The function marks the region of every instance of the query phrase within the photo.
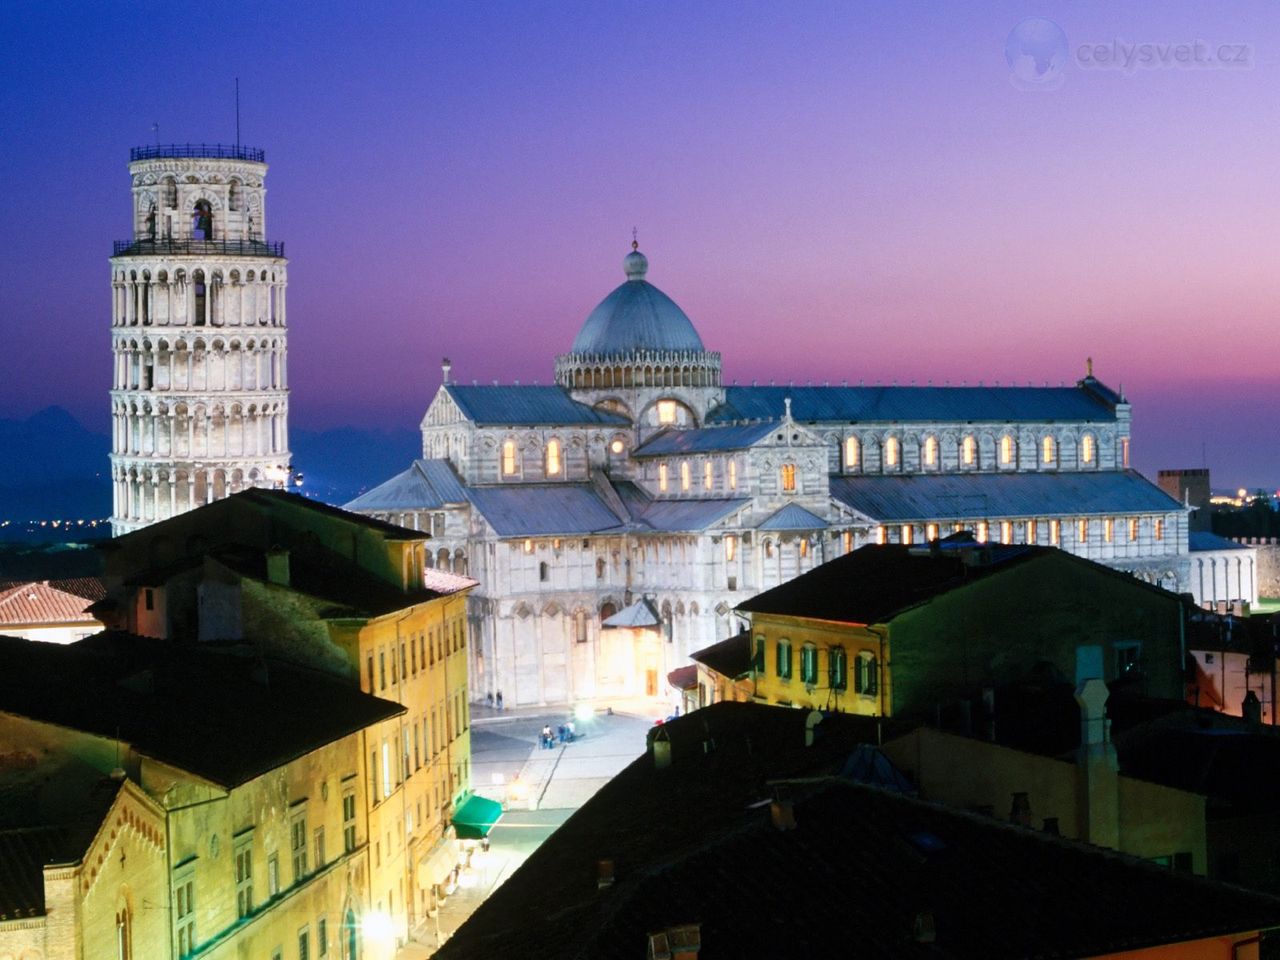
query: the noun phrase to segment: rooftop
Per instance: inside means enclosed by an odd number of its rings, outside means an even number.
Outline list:
[[[846,955],[854,943],[859,956],[973,960],[1095,956],[1168,943],[1280,927],[1280,901],[978,815],[958,812],[902,794],[901,781],[866,751],[877,734],[874,720],[828,714],[815,726],[813,746],[804,746],[808,712],[726,701],[670,721],[654,735],[670,743],[672,763],[659,770],[650,754],[639,757],[568,820],[460,928],[437,955],[443,960],[476,956],[616,959],[641,955],[650,932],[699,923],[703,955],[717,957]],[[771,800],[790,802],[795,826],[782,831],[771,824]],[[598,884],[598,861],[609,860],[613,882]]]
[[[217,143],[187,143],[183,144],[149,145],[130,148],[130,162],[143,160],[175,158],[222,159],[233,159],[261,163],[265,162],[265,152],[261,149],[236,144],[232,145]]]
[[[249,658],[193,644],[144,638],[108,631],[67,646],[0,636],[0,711],[128,743],[138,752],[225,787],[234,787],[334,741],[403,712],[402,706],[363,693],[319,671]]]
[[[0,628],[40,624],[91,624],[97,622],[88,609],[92,603],[106,594],[101,581],[95,578],[79,578],[71,581],[32,581],[0,583]]]

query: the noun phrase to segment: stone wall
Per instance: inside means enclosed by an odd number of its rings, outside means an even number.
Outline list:
[[[1270,537],[1234,537],[1235,542],[1255,547],[1257,555],[1257,566],[1256,570],[1258,593],[1259,598],[1280,598],[1280,538]]]

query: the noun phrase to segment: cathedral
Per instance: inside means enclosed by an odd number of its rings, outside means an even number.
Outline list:
[[[625,280],[590,312],[567,353],[556,358],[554,385],[467,385],[451,381],[450,363],[421,423],[422,459],[348,504],[347,508],[431,534],[432,564],[478,579],[469,610],[472,697],[515,706],[619,696],[667,696],[665,676],[695,651],[740,630],[734,607],[754,595],[868,543],[921,544],[965,530],[982,542],[1050,544],[1175,590],[1189,589],[1187,510],[1130,467],[1130,404],[1089,372],[1073,386],[736,386],[722,383],[720,354],[707,349],[687,314],[647,279],[648,260],[635,246],[624,260]]]

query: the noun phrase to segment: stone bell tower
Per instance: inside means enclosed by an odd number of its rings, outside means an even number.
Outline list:
[[[131,149],[133,238],[115,242],[111,259],[112,291],[113,534],[123,534],[253,486],[285,486],[291,475],[287,425],[286,305],[287,267],[282,243],[267,240],[264,179],[267,171],[263,151],[238,145],[180,144]]]

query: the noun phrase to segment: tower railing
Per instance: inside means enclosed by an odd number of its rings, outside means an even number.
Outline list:
[[[239,145],[192,143],[181,144],[151,145],[130,148],[130,162],[152,159],[180,158],[235,159],[256,162],[265,162],[265,153],[263,149]]]
[[[222,239],[206,240],[194,238],[141,238],[141,239],[113,241],[113,256],[132,255],[237,255],[284,258],[285,254],[285,243],[245,239]]]

